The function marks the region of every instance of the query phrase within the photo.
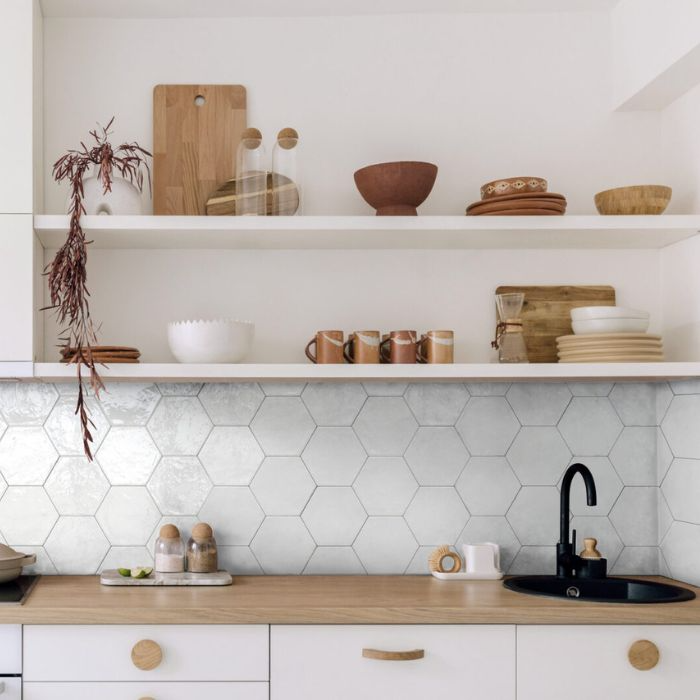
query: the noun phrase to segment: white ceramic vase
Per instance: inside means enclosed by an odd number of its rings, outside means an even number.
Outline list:
[[[84,195],[83,201],[87,215],[139,215],[143,213],[141,194],[136,186],[116,175],[113,179],[111,191],[104,194],[102,182],[96,177],[86,178],[83,183]],[[70,209],[70,197],[67,203],[67,209]]]

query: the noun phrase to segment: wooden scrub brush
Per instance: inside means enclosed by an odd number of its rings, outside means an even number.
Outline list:
[[[428,559],[429,568],[431,572],[446,573],[456,573],[462,570],[462,560],[459,554],[451,550],[450,545],[442,545],[435,549],[430,555]],[[446,562],[451,564],[450,568],[445,567]]]

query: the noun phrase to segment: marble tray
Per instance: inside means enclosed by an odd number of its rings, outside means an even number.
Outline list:
[[[140,579],[121,576],[117,570],[106,570],[101,573],[100,584],[108,586],[224,586],[233,584],[232,576],[227,571],[218,571],[214,573],[194,573],[190,572],[178,573],[162,573],[154,572],[150,576]]]

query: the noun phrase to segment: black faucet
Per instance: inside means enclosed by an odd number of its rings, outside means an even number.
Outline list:
[[[585,465],[577,463],[568,467],[562,480],[560,498],[560,537],[557,546],[557,578],[570,578],[574,576],[574,572],[581,568],[583,561],[575,552],[576,546],[576,530],[573,531],[572,541],[569,540],[570,489],[573,479],[577,473],[581,475],[585,483],[587,506],[595,506],[597,502],[596,486],[592,473]]]

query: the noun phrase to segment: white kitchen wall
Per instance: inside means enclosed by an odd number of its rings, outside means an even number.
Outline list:
[[[75,384],[0,384],[0,472],[2,476],[0,532],[8,543],[24,551],[38,551],[41,571],[89,574],[106,567],[146,564],[160,524],[174,520],[186,535],[199,518],[215,527],[223,565],[236,573],[426,573],[426,557],[435,545],[489,540],[502,545],[504,568],[513,573],[551,572],[558,531],[558,484],[567,465],[580,459],[592,469],[598,485],[599,506],[587,508],[579,479],[574,484],[571,513],[580,537],[595,536],[614,573],[655,573],[668,570],[659,552],[659,532],[671,573],[682,578],[700,577],[686,562],[694,560],[681,549],[700,532],[694,486],[700,463],[700,447],[687,426],[700,419],[700,397],[679,393],[700,390],[695,384],[667,384],[307,384],[110,384],[100,405],[92,404],[97,446],[95,463],[85,461],[74,411]],[[662,498],[658,485],[665,478]]]

